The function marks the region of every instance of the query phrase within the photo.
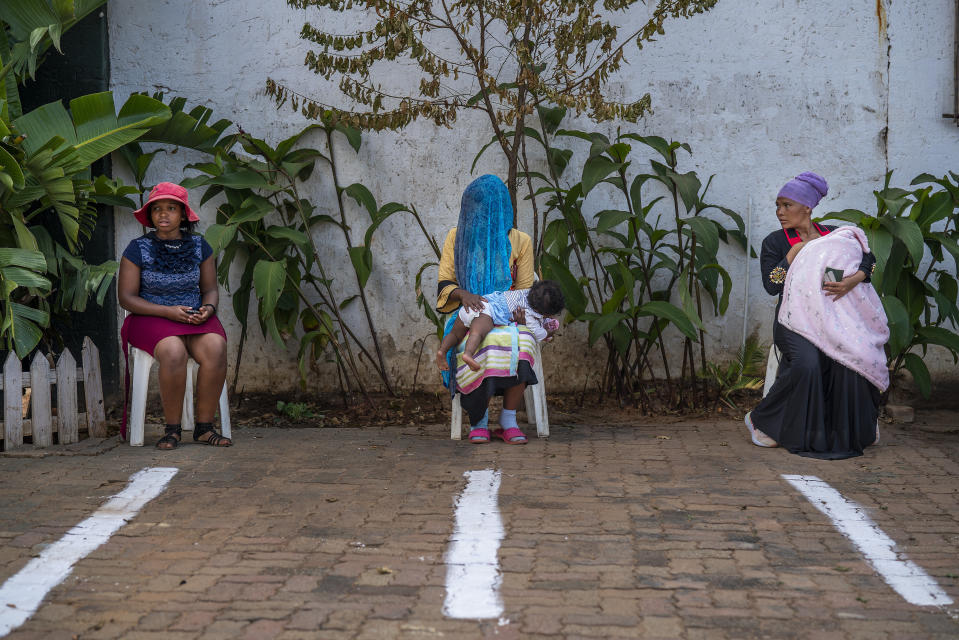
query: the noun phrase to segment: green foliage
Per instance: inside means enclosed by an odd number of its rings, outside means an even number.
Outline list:
[[[755,332],[747,337],[746,342],[740,346],[734,359],[724,365],[711,362],[707,362],[703,376],[716,390],[718,399],[732,409],[739,409],[732,397],[737,391],[762,389],[764,382],[764,372],[767,356],[768,346],[761,343]]]
[[[422,279],[425,271],[432,267],[438,267],[438,262],[429,261],[420,266],[415,278],[416,304],[421,310],[425,318],[430,322],[433,327],[433,333],[436,337],[438,342],[442,341],[443,334],[445,326],[445,316],[437,313],[434,307],[435,300],[435,296],[432,291],[425,294]],[[437,254],[440,254],[437,247]],[[437,255],[437,259],[442,256]]]
[[[203,106],[195,106],[189,112],[185,111],[187,104],[186,98],[176,97],[171,99],[167,105],[170,115],[169,119],[153,126],[139,137],[136,141],[126,145],[118,150],[134,177],[140,193],[147,191],[146,176],[149,168],[157,155],[166,151],[168,147],[173,147],[173,153],[180,146],[213,155],[219,150],[230,150],[237,140],[237,134],[223,135],[233,123],[225,119],[218,120],[212,124],[207,124],[212,116],[212,110]],[[159,143],[164,145],[148,153],[144,152],[141,143]],[[152,94],[152,99],[162,103],[165,97],[162,92]]]
[[[872,281],[882,301],[890,327],[890,339],[885,348],[892,374],[904,367],[911,373],[922,394],[928,398],[931,391],[931,376],[924,361],[929,345],[937,345],[949,350],[955,361],[959,361],[959,336],[954,329],[959,327],[958,283],[956,276],[956,266],[959,260],[959,175],[952,172],[938,178],[928,174],[920,174],[910,184],[913,189],[890,187],[892,172],[888,172],[882,189],[874,192],[877,206],[875,215],[852,209],[825,214],[822,220],[840,220],[856,224],[864,230],[877,261]]]
[[[322,417],[322,415],[315,412],[309,404],[301,402],[291,402],[277,401],[276,408],[279,413],[294,420],[300,420],[306,418],[313,418],[318,416]]]
[[[0,246],[16,248],[23,255],[40,256],[40,260],[19,262],[0,273],[0,334],[8,347],[24,358],[39,342],[52,316],[84,310],[91,295],[101,305],[118,263],[111,261],[96,266],[85,263],[81,252],[95,225],[98,205],[133,205],[127,196],[137,190],[104,177],[90,178],[90,165],[170,116],[163,104],[142,96],[131,97],[117,113],[111,93],[87,95],[71,101],[69,113],[60,103],[51,103],[12,120],[0,118],[0,129],[4,134],[0,144]]]
[[[714,7],[716,0],[622,0],[600,3],[596,0],[496,2],[487,0],[445,3],[378,0],[286,0],[291,7],[317,10],[318,20],[304,25],[300,36],[317,47],[306,55],[305,65],[328,81],[338,77],[340,90],[357,108],[340,110],[268,78],[265,89],[279,107],[287,103],[308,118],[359,129],[400,130],[417,119],[426,118],[438,126],[452,127],[463,109],[485,112],[494,135],[487,147],[498,146],[508,166],[505,179],[514,207],[515,227],[520,169],[524,165],[531,195],[535,193],[531,181],[544,174],[532,174],[527,164],[526,139],[531,136],[544,146],[550,171],[545,191],[554,190],[554,203],[548,211],[560,211],[572,230],[570,238],[579,243],[591,233],[573,211],[603,177],[629,164],[621,156],[628,143],[591,154],[578,191],[567,204],[556,180],[570,162],[571,150],[554,148],[526,122],[538,111],[545,133],[554,134],[567,109],[596,121],[619,119],[634,122],[651,106],[649,93],[623,104],[603,96],[609,75],[621,69],[630,44],[640,47],[662,34],[668,18],[686,18]],[[638,339],[638,318],[650,317],[658,334],[670,321],[693,339],[697,325],[667,299],[654,300],[648,285],[643,302],[604,312],[567,271],[568,255],[560,256],[552,276],[563,281],[576,317],[586,313],[587,298],[594,304],[591,313],[605,315],[590,328],[593,335],[609,337],[616,326],[634,324],[632,336]],[[424,72],[417,89],[383,87],[379,73],[390,62],[403,64],[404,59]],[[332,14],[355,10],[374,22],[368,30],[336,35],[321,28]],[[698,262],[691,267],[692,282],[708,279],[714,292],[718,278],[729,279],[724,270]],[[420,280],[426,264],[417,272],[417,303],[441,335],[442,325],[423,294]],[[350,249],[351,260],[357,273],[366,269],[363,252]],[[594,268],[615,254],[598,255],[596,243],[588,243]],[[595,287],[616,290],[623,287],[595,274]],[[688,203],[690,180],[678,176],[676,185]],[[634,260],[623,254],[614,259],[628,271]],[[533,195],[534,237],[538,237],[540,221]],[[711,251],[713,233],[705,228],[706,255]],[[701,223],[692,222],[686,232],[693,239]],[[655,5],[638,17],[640,5]],[[635,29],[620,30],[622,24],[636,25]]]
[[[667,17],[686,17],[710,9],[716,1],[659,1],[651,17],[625,35],[618,25],[625,24],[642,0],[627,0],[603,5],[607,12],[600,11],[597,0],[522,2],[458,2],[447,5],[370,0],[347,4],[328,0],[288,0],[289,5],[302,9],[312,7],[328,13],[349,11],[355,7],[376,15],[376,23],[368,30],[346,35],[329,33],[307,22],[300,37],[318,47],[306,56],[305,65],[327,80],[340,76],[341,90],[356,103],[370,108],[365,112],[334,111],[334,116],[358,128],[399,129],[418,118],[427,118],[443,126],[450,126],[461,108],[486,108],[482,103],[493,102],[497,121],[510,125],[524,112],[524,95],[530,94],[602,120],[621,117],[633,121],[647,109],[649,96],[625,105],[605,100],[600,93],[607,77],[622,68],[626,48],[632,41],[639,47],[661,33]],[[376,62],[408,59],[424,73],[418,96],[394,98],[372,80]],[[302,101],[291,90],[270,80],[267,88],[281,103],[288,99],[308,117],[317,117],[329,107],[308,99]],[[435,31],[457,42],[454,56],[441,49]],[[495,40],[511,43],[509,47],[493,46]],[[480,91],[468,89],[476,81]]]
[[[59,51],[61,35],[90,13],[105,4],[105,0],[3,0],[0,9],[0,127],[0,331],[4,346],[23,359],[41,341],[53,318],[66,319],[73,311],[83,311],[91,298],[102,304],[118,264],[112,260],[93,266],[83,259],[83,247],[95,228],[98,205],[132,206],[129,196],[138,190],[102,176],[92,177],[90,165],[171,118],[168,107],[146,96],[131,96],[117,111],[111,92],[82,96],[71,101],[68,109],[56,101],[23,114],[19,97],[19,83],[35,75],[36,68],[51,46]]]
[[[611,101],[602,94],[609,76],[621,69],[630,44],[640,47],[662,34],[667,18],[686,18],[712,8],[718,0],[657,0],[650,16],[646,0],[547,0],[508,2],[477,0],[462,2],[410,2],[394,0],[286,0],[291,7],[316,10],[317,22],[304,24],[300,37],[317,47],[306,55],[305,65],[327,81],[339,77],[339,88],[358,108],[345,111],[320,102],[269,78],[265,87],[279,107],[288,102],[310,120],[330,119],[359,129],[398,130],[423,117],[439,126],[452,127],[462,110],[479,110],[486,114],[509,167],[506,183],[516,203],[517,169],[526,136],[525,119],[541,105],[556,104],[599,121],[621,118],[635,123],[650,107],[649,93],[629,103]],[[383,86],[376,76],[386,61],[423,71],[417,91]],[[363,13],[374,22],[369,29],[348,34],[333,34],[321,28],[334,13]],[[515,134],[509,137],[503,128],[513,126]],[[637,25],[635,29],[621,30],[622,24]]]
[[[434,238],[428,234],[415,207],[392,202],[380,206],[368,188],[358,182],[344,187],[339,183],[334,136],[341,136],[356,153],[362,144],[361,131],[327,120],[321,125],[311,125],[274,147],[245,133],[225,134],[233,123],[221,119],[210,125],[212,111],[199,105],[189,110],[181,97],[170,100],[171,119],[147,131],[137,142],[126,145],[120,154],[133,172],[141,192],[147,190],[146,175],[156,156],[181,146],[211,155],[209,161],[191,166],[203,175],[184,181],[184,187],[206,187],[201,204],[218,197],[227,200],[218,207],[217,222],[206,229],[206,238],[220,255],[218,275],[222,284],[232,291],[234,311],[241,324],[239,360],[247,333],[251,294],[257,301],[256,313],[262,332],[281,344],[299,334],[299,372],[304,383],[308,372],[323,360],[337,364],[343,389],[366,391],[365,378],[356,367],[359,358],[364,358],[373,366],[388,391],[393,391],[365,294],[374,266],[372,244],[376,229],[395,213],[410,212],[438,259],[440,250]],[[340,228],[357,289],[341,298],[334,296],[333,274],[341,271],[338,265],[328,264],[314,238],[325,227]],[[320,210],[300,192],[304,183],[315,180],[316,162],[327,168],[337,196],[337,213]],[[358,301],[367,319],[373,350],[372,354],[342,317],[340,312]],[[370,217],[360,244],[355,244],[346,218],[347,196]],[[322,135],[326,144],[322,151],[301,146],[310,133]],[[423,264],[417,278],[417,305],[427,308],[419,283],[423,271],[436,262]],[[238,266],[241,273],[238,283],[230,278],[232,264]],[[145,154],[141,142],[161,143],[157,148]],[[431,309],[425,310],[435,326],[440,322]],[[162,101],[164,96],[158,93],[152,98]]]
[[[697,400],[689,394],[697,384],[694,343],[699,343],[699,369],[706,367],[702,297],[706,297],[717,315],[726,312],[732,281],[718,257],[719,243],[734,240],[745,248],[744,224],[735,211],[706,201],[710,180],[704,185],[695,172],[679,172],[678,151],[692,152],[688,145],[654,136],[619,133],[613,140],[600,133],[559,128],[566,112],[562,107],[538,109],[540,128],[527,127],[526,136],[541,145],[547,162],[546,172],[532,170],[524,161],[520,177],[526,181],[527,197],[534,210],[534,238],[543,274],[561,283],[570,317],[587,323],[590,345],[603,340],[608,354],[603,388],[625,398],[637,398],[646,408],[652,404],[642,381],[655,377],[652,360],[658,350],[669,391],[668,405],[693,405]],[[684,338],[682,371],[675,382],[664,336],[671,326]],[[589,142],[589,150],[580,175],[566,179],[574,150],[556,146],[560,139],[574,143]],[[637,171],[634,161],[634,147],[653,152],[646,172]],[[589,199],[611,198],[616,208],[585,214],[596,207]],[[544,225],[541,233],[536,224],[541,206]]]
[[[38,57],[51,45],[58,47],[60,33],[103,2],[26,2],[11,0],[0,8],[2,37],[15,44],[4,69],[7,98],[0,98],[0,247],[7,248],[5,264],[0,265],[0,339],[22,359],[39,344],[53,317],[84,310],[91,296],[101,305],[118,265],[113,261],[91,266],[82,258],[83,248],[95,227],[98,205],[132,206],[129,196],[137,190],[101,176],[93,178],[89,169],[94,162],[134,140],[171,117],[168,107],[146,96],[131,96],[117,111],[111,92],[87,95],[71,100],[69,110],[58,101],[21,114],[15,79],[21,72],[33,75]]]
[[[17,92],[16,79],[33,78],[42,56],[51,46],[60,51],[60,41],[62,34],[92,12],[105,4],[107,0],[4,0],[0,5],[0,26],[4,35],[0,40],[0,81],[6,81],[7,97],[14,118],[20,115],[19,99],[13,97]]]
[[[8,349],[13,349],[23,358],[38,343],[42,336],[41,327],[46,326],[49,321],[49,312],[38,305],[32,306],[22,303],[27,301],[19,290],[24,291],[33,299],[49,293],[52,283],[45,277],[46,263],[43,254],[38,251],[20,248],[2,248],[0,252],[0,292],[3,317],[0,323],[0,333],[6,340]]]
[[[377,372],[386,389],[393,391],[365,292],[375,265],[372,243],[376,230],[395,213],[409,213],[426,233],[416,209],[394,202],[380,205],[368,188],[358,182],[342,187],[338,178],[334,135],[341,135],[356,152],[362,143],[359,131],[327,121],[321,125],[311,125],[275,146],[244,133],[222,139],[214,145],[212,161],[190,166],[202,174],[182,182],[188,188],[205,187],[202,203],[220,196],[216,222],[208,228],[205,236],[220,256],[218,274],[221,283],[231,290],[235,313],[246,331],[251,293],[258,303],[256,311],[261,330],[280,345],[297,335],[300,374],[304,384],[309,370],[322,361],[335,362],[344,391],[367,393],[366,377],[358,367],[361,357]],[[341,280],[333,282],[342,269],[329,263],[329,257],[315,238],[325,228],[339,228],[352,269],[355,288],[344,296],[335,292],[351,288]],[[304,182],[313,181],[317,162],[326,166],[337,195],[337,213],[322,211],[302,194]],[[373,347],[372,354],[343,316],[344,309],[358,303],[366,317]],[[347,220],[347,197],[370,217],[358,244]],[[313,132],[321,134],[326,144],[323,150],[303,146],[302,141]],[[131,161],[147,167],[150,161],[142,162],[134,149],[131,153]],[[230,283],[230,272],[241,272],[239,281]],[[435,239],[426,234],[438,255]]]

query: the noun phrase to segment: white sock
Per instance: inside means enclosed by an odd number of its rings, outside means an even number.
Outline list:
[[[499,419],[499,424],[505,430],[512,428],[518,428],[516,417],[516,410],[503,409],[500,414]]]
[[[484,415],[482,419],[476,424],[471,426],[471,430],[473,429],[488,428],[488,415],[489,417],[488,410]]]

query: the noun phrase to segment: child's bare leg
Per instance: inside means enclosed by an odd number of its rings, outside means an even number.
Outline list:
[[[444,337],[436,354],[436,363],[441,372],[449,370],[449,366],[446,357],[447,353],[459,343],[470,329],[458,318],[457,318],[451,328],[451,331]]]
[[[493,321],[490,315],[480,314],[471,324],[463,355],[463,360],[473,371],[477,371],[481,368],[480,364],[475,361],[474,356],[476,351],[486,336],[493,327]]]

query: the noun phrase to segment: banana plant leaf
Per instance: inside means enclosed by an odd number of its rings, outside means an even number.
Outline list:
[[[224,144],[223,132],[233,124],[229,120],[221,119],[212,124],[208,124],[213,110],[203,106],[197,106],[188,112],[185,111],[186,99],[181,97],[170,99],[169,106],[171,116],[168,120],[153,126],[142,136],[140,142],[155,142],[185,147],[213,154],[219,148],[228,148],[233,145]],[[155,94],[153,98],[162,102],[163,94]]]
[[[0,198],[5,190],[13,191],[15,189],[22,189],[24,185],[24,176],[21,167],[14,157],[0,146]]]
[[[0,133],[8,135],[6,128],[11,118],[19,116],[22,111],[18,87],[15,74],[11,73],[13,66],[10,62],[12,55],[7,38],[0,38]],[[6,28],[0,19],[0,33],[6,35]]]
[[[74,173],[84,169],[97,160],[142,136],[148,129],[170,119],[170,109],[161,102],[140,94],[132,94],[116,114],[112,91],[78,97],[71,101],[69,113],[61,102],[54,102],[35,109],[12,121],[15,129],[26,136],[22,145],[28,156],[39,152],[49,145],[53,146],[54,153],[52,165],[63,167],[66,173]]]
[[[15,351],[20,359],[24,357],[36,346],[42,335],[41,327],[47,324],[49,317],[46,311],[29,307],[14,301],[12,294],[19,287],[33,288],[42,292],[50,291],[51,283],[43,274],[48,266],[42,252],[18,248],[1,248],[0,253],[0,311],[0,336],[6,337],[7,347]]]
[[[3,0],[0,4],[0,20],[8,26],[11,43],[11,52],[10,59],[5,61],[17,75],[34,76],[40,56],[52,45],[59,51],[61,35],[95,10],[106,4],[107,0]]]
[[[45,311],[26,306],[18,303],[12,303],[8,306],[8,310],[0,322],[0,334],[6,334],[19,358],[24,358],[36,347],[42,336],[42,328],[49,323],[49,314]]]

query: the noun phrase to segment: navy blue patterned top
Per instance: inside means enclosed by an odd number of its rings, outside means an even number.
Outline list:
[[[122,255],[141,269],[139,296],[152,303],[168,306],[181,305],[197,308],[201,303],[201,295],[199,287],[200,275],[200,264],[212,255],[212,248],[202,236],[197,234],[184,234],[183,238],[176,240],[162,240],[157,238],[154,231],[131,241]]]

